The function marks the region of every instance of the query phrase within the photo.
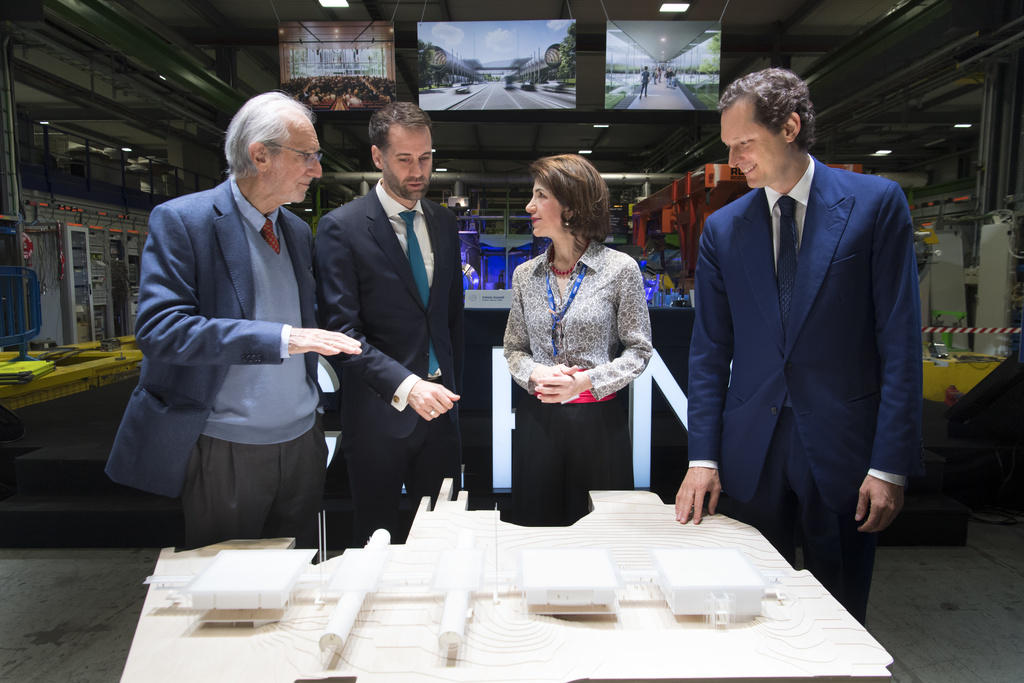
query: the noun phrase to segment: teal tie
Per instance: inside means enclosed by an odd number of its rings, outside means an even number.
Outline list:
[[[404,211],[399,214],[405,223],[406,229],[408,256],[414,280],[420,295],[424,308],[427,308],[429,300],[429,285],[422,253],[414,229],[415,211]],[[435,375],[439,367],[432,341],[429,341],[429,375]]]

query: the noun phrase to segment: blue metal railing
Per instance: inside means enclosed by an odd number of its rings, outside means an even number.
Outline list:
[[[0,347],[18,345],[20,354],[17,360],[32,360],[27,354],[28,342],[39,334],[41,323],[41,308],[39,283],[36,272],[30,268],[11,266],[0,266]]]

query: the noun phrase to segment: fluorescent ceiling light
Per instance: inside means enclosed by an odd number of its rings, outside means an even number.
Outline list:
[[[592,153],[592,150],[588,149],[582,149],[578,151],[578,154],[583,155],[588,155]]]
[[[596,128],[608,128],[609,126],[609,124],[593,124],[593,127]]]
[[[328,8],[348,7],[349,5],[348,0],[319,0],[319,4],[323,7]]]
[[[449,170],[446,168],[435,168],[434,171],[437,172],[446,172]]]
[[[311,212],[314,211],[310,208],[305,208],[304,211],[307,212]]]
[[[690,3],[663,3],[661,6],[659,11],[663,13],[678,12],[687,12],[690,6]]]
[[[39,121],[39,124],[44,125],[49,125],[50,122],[45,120],[41,120],[43,121]]]
[[[958,123],[953,126],[956,128],[971,128],[973,124],[969,123]]]
[[[892,150],[886,149],[880,149],[871,155],[874,156],[884,156],[888,155],[892,153]]]
[[[160,74],[158,74],[159,79],[166,81],[167,79],[164,75]]]
[[[121,148],[121,151],[126,152],[132,152],[132,148],[126,146]]]

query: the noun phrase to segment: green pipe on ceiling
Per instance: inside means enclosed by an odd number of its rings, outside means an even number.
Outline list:
[[[814,63],[803,74],[804,81],[814,90],[816,81],[834,80],[842,81],[843,72],[856,67],[861,62],[879,55],[899,44],[913,44],[913,38],[927,30],[938,21],[953,12],[953,0],[944,0],[922,7],[920,0],[915,0],[902,5],[864,31]]]
[[[146,27],[130,20],[120,11],[104,0],[44,0],[45,8],[59,18],[85,31],[108,44],[122,53],[200,96],[216,109],[232,115],[246,99],[228,84],[211,73],[198,61],[186,54]]]

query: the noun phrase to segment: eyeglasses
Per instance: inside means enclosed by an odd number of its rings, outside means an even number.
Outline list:
[[[277,147],[291,151],[299,154],[307,165],[311,165],[316,162],[320,162],[323,156],[322,149],[315,152],[307,152],[286,146],[272,141],[264,142],[265,145]]]

